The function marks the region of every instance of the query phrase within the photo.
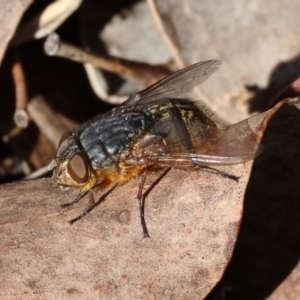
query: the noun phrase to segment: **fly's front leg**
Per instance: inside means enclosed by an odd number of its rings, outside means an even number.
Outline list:
[[[80,215],[73,219],[68,222],[71,224],[71,225],[82,218],[88,213],[90,212],[95,205],[94,196],[92,191],[90,189],[89,194],[89,204]]]
[[[85,191],[83,192],[81,191],[74,200],[68,203],[62,204],[61,207],[63,208],[67,207],[76,203],[86,195],[88,195],[86,194],[90,191]]]
[[[68,222],[71,224],[72,224],[76,222],[82,218],[91,211],[102,202],[103,202],[110,193],[115,189],[117,185],[114,185],[114,186],[101,196],[99,200],[96,202],[95,203],[94,196],[92,190],[89,190],[89,204],[80,215],[73,219]]]

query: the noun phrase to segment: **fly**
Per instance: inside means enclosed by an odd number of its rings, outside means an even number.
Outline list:
[[[206,114],[197,102],[179,97],[181,94],[190,90],[206,80],[213,73],[217,70],[221,63],[215,59],[194,64],[175,73],[161,80],[138,93],[129,97],[122,105],[85,123],[78,129],[64,134],[60,141],[56,156],[52,164],[55,168],[54,177],[57,183],[62,186],[79,188],[79,193],[75,200],[62,206],[67,206],[77,202],[88,193],[90,193],[90,204],[82,214],[70,222],[73,223],[82,217],[95,206],[92,191],[96,187],[106,192],[118,185],[125,183],[139,176],[141,180],[137,197],[139,204],[140,214],[144,237],[149,237],[143,211],[142,191],[148,173],[163,168],[177,168],[193,170],[205,168],[222,175],[237,180],[237,177],[212,169],[213,166],[239,164],[253,159],[259,152],[259,145],[255,135],[246,122],[242,122],[225,129],[220,129]]]

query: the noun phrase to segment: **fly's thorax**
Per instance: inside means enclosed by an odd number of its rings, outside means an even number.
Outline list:
[[[140,111],[120,111],[120,113],[112,112],[112,113],[97,117],[88,124],[79,134],[80,143],[86,154],[94,171],[101,169],[113,169],[114,167],[118,168],[118,163],[122,156],[129,154],[133,144],[143,133],[150,121],[147,115]]]
[[[84,151],[81,146],[77,135],[73,132],[68,132],[63,135],[60,141],[57,153],[55,160],[55,169],[54,178],[57,183],[66,186],[74,186],[79,187],[83,189],[89,189],[89,187],[95,185],[95,178],[94,174],[87,157]]]

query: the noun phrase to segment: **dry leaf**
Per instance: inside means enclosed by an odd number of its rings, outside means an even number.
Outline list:
[[[0,255],[2,265],[0,287],[3,296],[26,296],[37,294],[41,297],[57,297],[61,299],[71,295],[87,298],[100,297],[104,298],[141,299],[157,298],[196,299],[203,298],[211,289],[221,276],[230,259],[238,230],[243,208],[244,193],[251,170],[252,162],[221,169],[240,177],[239,183],[210,173],[173,170],[154,188],[146,200],[146,219],[151,238],[142,238],[138,207],[135,197],[139,184],[134,181],[118,188],[102,203],[88,215],[71,227],[67,221],[78,215],[85,207],[87,198],[67,211],[58,206],[76,197],[76,190],[62,191],[48,179],[18,182],[1,186],[0,218],[1,246],[3,250]],[[265,113],[249,119],[250,126],[259,136],[264,131],[268,116],[274,114],[279,105],[268,114]]]
[[[32,39],[38,39],[42,38],[55,31],[73,12],[77,10],[83,0],[57,0],[47,6],[43,11],[33,18],[26,23],[21,26],[14,37],[12,41],[12,45],[15,46],[31,40]]]
[[[0,36],[0,64],[4,55],[4,54],[9,42],[13,36],[20,20],[24,12],[27,8],[32,2],[32,0],[10,0],[12,1],[1,0],[0,3],[1,10],[0,11],[0,29],[1,27]]]

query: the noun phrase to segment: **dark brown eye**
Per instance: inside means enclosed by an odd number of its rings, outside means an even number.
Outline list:
[[[70,177],[76,182],[82,184],[87,182],[89,177],[88,166],[84,157],[81,153],[78,153],[74,155],[70,160],[67,167]]]

